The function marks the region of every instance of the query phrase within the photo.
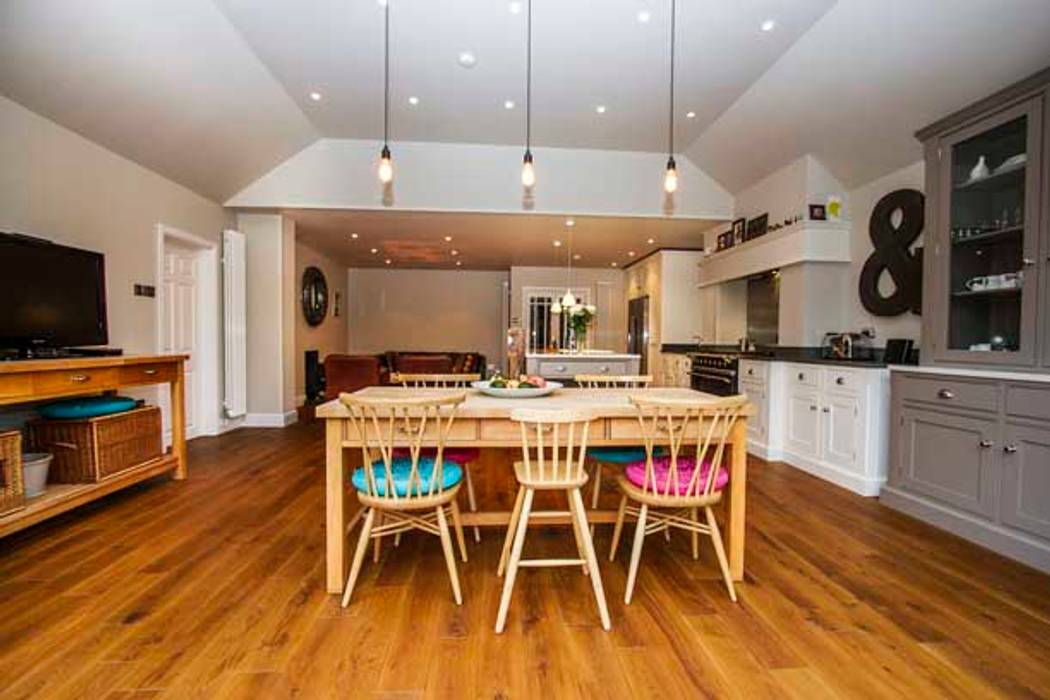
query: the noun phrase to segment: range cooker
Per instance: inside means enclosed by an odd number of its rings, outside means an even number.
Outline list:
[[[728,354],[699,352],[691,354],[691,387],[696,390],[720,396],[730,396],[738,393],[738,383],[739,361],[738,356]]]

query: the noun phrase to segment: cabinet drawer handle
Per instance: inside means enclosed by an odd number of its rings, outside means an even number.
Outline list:
[[[564,365],[560,365],[556,367],[556,370],[559,372],[563,372],[567,369],[566,368]]]
[[[830,413],[830,408],[828,407],[824,407],[822,410],[823,413]]]
[[[600,372],[603,373],[608,373],[609,371],[609,367],[607,366],[601,366],[600,368]]]
[[[845,380],[844,377],[839,377],[837,378],[836,379],[836,384],[841,386],[845,384]]]
[[[70,376],[70,380],[75,383],[82,383],[90,381],[90,375],[82,374],[79,374]]]
[[[799,381],[803,381],[805,378],[805,374],[800,372],[801,373],[798,373],[797,377]]]
[[[814,413],[817,409],[817,406],[813,405],[812,404],[809,408],[810,411],[814,411]]]
[[[994,446],[994,442],[990,440],[984,439],[979,442],[980,447],[985,449],[990,448]]]
[[[143,372],[145,375],[150,376],[156,375],[158,370],[154,369],[144,369]]]
[[[1010,444],[1012,445],[1005,445],[1003,449],[1005,453],[1010,454],[1016,453],[1018,450],[1018,446]]]
[[[749,375],[753,376],[754,374],[754,370],[753,368],[749,368],[748,373]]]
[[[1036,262],[1034,259],[1030,258],[1023,258],[1023,266],[1028,267],[1034,266]]]
[[[953,399],[955,396],[954,392],[947,389],[940,389],[937,394],[939,398],[947,400]]]

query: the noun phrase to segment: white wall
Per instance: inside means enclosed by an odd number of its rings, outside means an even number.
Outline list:
[[[847,312],[849,328],[873,327],[876,331],[875,345],[883,346],[887,338],[909,338],[918,341],[921,335],[922,317],[909,312],[893,317],[880,317],[871,315],[861,304],[858,291],[858,286],[861,269],[873,250],[869,234],[871,213],[874,207],[882,197],[897,189],[908,188],[924,191],[924,162],[920,161],[900,169],[852,191],[849,196],[854,215],[851,242],[851,255],[852,259],[848,295],[850,302]],[[885,293],[893,292],[893,284],[886,274],[879,282]],[[922,245],[923,238],[921,234],[915,245]]]
[[[626,349],[626,309],[623,302],[624,274],[621,270],[609,268],[574,268],[572,272],[572,288],[589,288],[592,302],[598,308],[590,340],[591,348],[606,349],[622,352]],[[510,317],[521,321],[523,317],[523,287],[554,287],[563,289],[567,284],[567,270],[563,267],[514,266],[510,271],[511,300],[510,305]]]
[[[524,205],[520,173],[522,150],[517,146],[400,142],[393,145],[395,176],[390,196],[386,198],[375,173],[380,142],[348,139],[323,139],[312,144],[232,197],[226,204],[241,207],[297,207],[453,211],[570,213],[641,216],[659,216],[665,213],[664,194],[661,183],[667,155],[651,153],[550,148],[534,148],[537,177],[533,209]],[[673,212],[680,217],[726,218],[732,213],[733,199],[725,189],[683,157],[679,163],[680,183]]]
[[[223,207],[32,112],[10,100],[0,97],[0,230],[28,234],[104,253],[106,268],[106,290],[110,346],[123,348],[126,354],[151,353],[157,350],[157,298],[133,296],[134,283],[157,286],[157,225],[161,223],[218,243],[223,229],[230,226],[232,219]],[[143,394],[153,399],[154,393]]]
[[[295,335],[294,325],[295,295],[294,222],[279,215],[242,213],[237,216],[237,227],[245,235],[247,279],[246,297],[248,350],[247,359],[247,424],[269,426],[293,422],[296,395],[294,363]]]
[[[474,351],[483,353],[490,364],[499,364],[506,329],[502,327],[502,317],[508,273],[504,271],[439,270],[350,268],[348,272],[347,295],[348,353],[377,353],[387,351]]]
[[[294,287],[291,291],[294,305],[295,327],[295,346],[294,359],[296,384],[295,389],[296,401],[299,406],[305,397],[305,374],[304,351],[318,349],[320,362],[329,354],[346,352],[347,344],[347,268],[330,257],[301,242],[296,240]],[[328,314],[318,326],[309,326],[302,312],[300,298],[303,273],[310,266],[316,267],[324,273],[329,295]],[[339,298],[339,315],[335,316],[337,294]]]

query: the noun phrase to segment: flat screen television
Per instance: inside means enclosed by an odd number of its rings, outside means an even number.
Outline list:
[[[20,235],[0,234],[0,348],[27,350],[35,348],[56,348],[107,344],[108,338],[105,292],[104,256],[99,253],[60,245]]]

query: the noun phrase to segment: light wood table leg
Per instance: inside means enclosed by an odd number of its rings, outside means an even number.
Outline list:
[[[177,461],[173,479],[184,480],[187,476],[186,431],[186,422],[184,398],[184,370],[183,363],[179,361],[174,379],[170,383],[170,397],[172,440],[172,453]]]
[[[747,460],[747,427],[746,418],[741,418],[735,424],[732,430],[730,442],[731,446],[730,483],[729,499],[725,502],[726,514],[726,547],[728,551],[731,576],[734,581],[742,581],[744,572]]]
[[[327,591],[334,594],[342,592],[346,576],[347,553],[346,548],[346,512],[344,474],[344,455],[342,435],[343,420],[326,420],[326,569]]]

